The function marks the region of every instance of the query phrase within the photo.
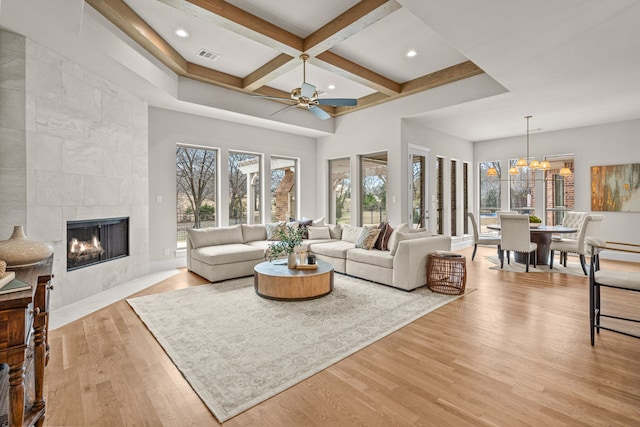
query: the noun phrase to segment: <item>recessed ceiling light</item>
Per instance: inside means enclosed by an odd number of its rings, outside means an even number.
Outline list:
[[[328,86],[329,91],[330,90],[331,90],[335,89],[335,85],[331,84]]]
[[[175,32],[176,35],[183,38],[189,37],[189,33],[185,30],[180,28],[181,29],[177,29]]]
[[[413,49],[409,50],[406,54],[407,57],[412,58],[410,57],[415,57],[417,54],[418,53],[414,50]]]

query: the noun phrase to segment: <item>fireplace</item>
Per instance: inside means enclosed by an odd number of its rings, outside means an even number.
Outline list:
[[[129,217],[125,218],[113,218],[67,222],[67,237],[68,247],[67,258],[67,271],[70,271],[119,258],[129,256]]]

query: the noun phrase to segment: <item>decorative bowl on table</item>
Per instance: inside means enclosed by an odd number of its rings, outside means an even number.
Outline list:
[[[541,226],[543,224],[539,223],[530,223],[530,228],[537,228]]]
[[[530,228],[537,228],[541,226],[542,224],[542,220],[538,217],[534,215],[529,215]]]

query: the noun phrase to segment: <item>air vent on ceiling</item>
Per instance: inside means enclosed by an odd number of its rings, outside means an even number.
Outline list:
[[[197,53],[197,55],[203,58],[213,61],[217,59],[220,55],[220,54],[204,49],[200,49]]]

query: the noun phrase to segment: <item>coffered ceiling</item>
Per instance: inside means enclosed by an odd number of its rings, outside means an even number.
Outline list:
[[[320,98],[357,98],[357,107],[338,107],[322,106],[330,115],[336,116],[389,101],[483,73],[481,69],[462,55],[419,19],[394,0],[328,0],[324,1],[302,0],[228,0],[85,0],[130,37],[178,75],[249,94],[288,98],[292,89],[301,87],[303,72],[300,54],[305,53],[310,56],[306,69],[306,82],[316,86]],[[178,29],[186,30],[188,37],[182,38],[175,34]],[[405,55],[411,50],[417,52],[413,58]],[[281,106],[273,103],[273,112],[280,110]]]
[[[523,116],[532,115],[532,127],[544,132],[640,118],[640,3],[636,0],[540,0],[533,2],[522,0],[363,0],[107,0],[0,0],[0,27],[36,41],[157,107],[315,137],[331,134],[344,122],[357,118],[357,114],[322,121],[298,108],[270,116],[283,105],[250,96],[260,92],[285,97],[302,83],[302,71],[298,56],[303,51],[311,54],[306,81],[317,86],[321,97],[357,97],[359,109],[398,99],[379,106],[381,112],[398,106],[397,117],[421,121],[421,125],[474,142],[524,134]],[[479,98],[455,98],[459,87],[472,88]],[[213,61],[207,61],[196,54],[202,48],[220,55]],[[327,110],[336,117],[354,110],[343,107]],[[174,32],[183,27],[191,36],[181,40]],[[410,48],[418,52],[412,59],[404,56]],[[375,117],[372,109],[362,111],[362,116]],[[439,95],[446,103],[431,103]]]

